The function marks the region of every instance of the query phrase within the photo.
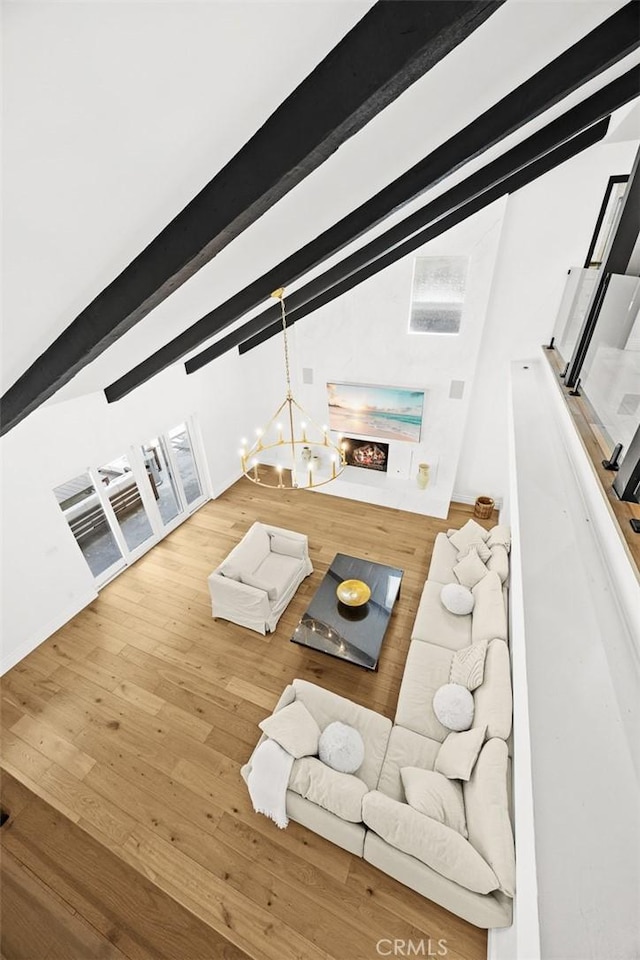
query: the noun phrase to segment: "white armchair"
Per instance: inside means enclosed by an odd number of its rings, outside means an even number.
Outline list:
[[[263,634],[273,631],[280,617],[302,582],[313,571],[308,552],[308,539],[306,535],[256,522],[218,568],[212,572],[208,578],[213,617],[225,619]]]

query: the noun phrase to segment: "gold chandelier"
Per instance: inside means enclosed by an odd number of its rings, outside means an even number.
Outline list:
[[[289,355],[284,297],[284,288],[279,288],[270,295],[280,301],[283,333],[286,386],[286,397],[266,426],[255,431],[257,437],[250,447],[246,438],[241,441],[240,459],[244,476],[254,483],[277,489],[316,488],[332,481],[342,473],[346,465],[345,454],[346,449],[340,434],[337,443],[332,440],[327,426],[318,427],[293,397],[291,388]]]

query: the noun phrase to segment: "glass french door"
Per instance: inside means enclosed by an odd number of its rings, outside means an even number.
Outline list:
[[[91,571],[98,584],[105,582],[126,565],[123,553],[113,532],[99,494],[88,471],[54,488],[56,499]]]
[[[142,499],[141,492],[127,456],[123,455],[115,460],[109,462],[98,468],[97,472],[101,480],[102,490],[106,495],[115,520],[125,543],[127,552],[132,555],[148,540],[153,537],[154,533]]]
[[[171,449],[181,482],[186,503],[190,505],[202,497],[202,487],[199,477],[191,439],[187,426],[183,423],[169,431],[169,438]]]
[[[183,511],[180,490],[175,478],[173,467],[166,453],[166,445],[163,438],[154,437],[142,446],[141,450],[146,472],[162,522],[164,526],[170,525]]]
[[[96,467],[89,467],[86,472],[54,488],[54,494],[98,586],[102,585],[127,565],[133,562],[181,522],[205,499],[202,482],[192,438],[185,422],[163,434],[152,438],[140,447],[130,448],[129,452]]]

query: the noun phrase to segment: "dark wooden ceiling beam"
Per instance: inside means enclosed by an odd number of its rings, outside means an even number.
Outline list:
[[[605,118],[560,146],[527,165],[487,190],[480,193],[405,242],[397,246],[362,269],[353,273],[292,313],[287,310],[287,328],[295,323],[348,292],[356,286],[429,241],[437,237],[503,196],[516,191],[602,139],[606,134],[610,118]],[[243,355],[282,331],[282,323],[274,323],[240,345],[239,353]]]
[[[632,0],[588,34],[452,137],[387,187],[302,248],[244,288],[106,388],[105,395],[109,402],[116,401],[238,320],[247,312],[267,300],[272,290],[291,283],[360,236],[392,212],[439,182],[446,176],[539,115],[638,47],[640,40],[639,0]]]
[[[326,159],[347,140],[476,29],[501,6],[504,0],[443,0],[434,4],[409,0],[380,0],[292,93],[232,159],[106,289],[101,292],[7,392],[2,401],[2,433],[13,426],[131,328]]]
[[[342,281],[349,275],[371,263],[429,223],[452,212],[455,208],[536,159],[640,95],[640,71],[633,69],[609,84],[510,150],[414,213],[287,297],[287,312],[289,317],[294,316],[296,310]],[[210,362],[279,320],[280,306],[275,304],[185,362],[186,373],[192,374]]]

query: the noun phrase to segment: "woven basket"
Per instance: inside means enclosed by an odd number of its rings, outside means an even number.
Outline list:
[[[493,512],[495,505],[495,500],[487,496],[480,496],[475,500],[474,515],[480,519],[489,519]]]

